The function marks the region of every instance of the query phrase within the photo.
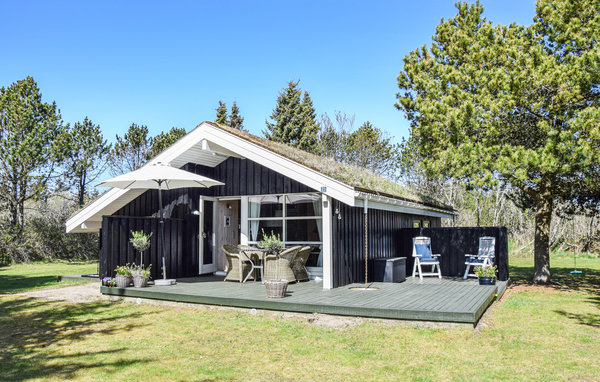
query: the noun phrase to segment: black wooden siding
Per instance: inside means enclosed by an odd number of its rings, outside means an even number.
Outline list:
[[[364,282],[364,215],[362,207],[352,207],[334,200],[332,251],[333,255],[333,286],[337,287],[356,282]],[[399,254],[402,242],[398,233],[400,229],[412,227],[414,220],[430,220],[432,227],[441,226],[441,218],[406,214],[390,211],[369,209],[368,213],[369,233],[368,242],[370,259],[379,258],[389,258],[403,256]],[[335,210],[339,210],[339,214],[335,214]]]
[[[143,230],[147,233],[153,232],[150,248],[144,252],[144,266],[152,264],[151,275],[153,279],[162,277],[161,268],[159,224],[159,218],[149,218],[118,216],[104,216],[101,229],[102,245],[100,250],[99,271],[100,277],[114,276],[116,266],[131,263],[140,264],[140,255],[129,242],[132,230]],[[198,256],[191,256],[192,253],[198,253],[196,235],[198,223],[196,218],[195,227],[193,221],[181,219],[165,219],[164,224],[166,257],[167,277],[186,277],[198,275]]]
[[[163,209],[164,217],[184,218],[193,211],[198,209],[199,198],[201,195],[218,197],[252,195],[313,192],[317,191],[250,160],[231,157],[214,168],[191,163],[186,164],[183,169],[223,182],[225,186],[216,186],[209,188],[189,188],[163,191]],[[112,215],[124,216],[159,217],[158,190],[149,190],[117,211]]]
[[[432,237],[432,251],[441,254],[441,268],[443,276],[461,276],[464,272],[465,253],[477,253],[478,241],[479,236],[496,236],[496,264],[499,270],[498,279],[508,280],[508,243],[506,227],[462,227],[442,228],[440,218],[411,215],[396,212],[370,209],[368,213],[369,236],[368,240],[369,260],[379,258],[406,257],[407,274],[411,274],[413,265],[412,250],[412,238],[419,235]],[[364,266],[364,214],[362,208],[351,207],[339,202],[334,202],[335,209],[339,210],[341,219],[333,212],[333,286],[338,287],[357,282],[364,282],[365,271]],[[432,228],[412,228],[414,220],[430,220]],[[369,261],[369,275],[372,275],[372,261]]]

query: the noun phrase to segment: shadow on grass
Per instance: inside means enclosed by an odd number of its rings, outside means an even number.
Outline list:
[[[103,359],[102,355],[127,350],[122,348],[83,351],[65,355],[63,351],[45,349],[51,345],[64,343],[67,353],[69,344],[83,340],[87,337],[99,333],[106,335],[118,335],[141,325],[133,324],[136,318],[140,317],[142,313],[129,313],[115,314],[114,305],[106,302],[78,304],[66,304],[44,300],[25,298],[9,298],[0,302],[0,368],[3,381],[17,381],[41,378],[45,378],[61,380],[73,378],[76,372],[88,369],[100,368],[105,372],[115,373],[131,365],[150,362],[152,359],[118,359],[113,362]],[[131,324],[124,325],[110,322],[125,319]]]
[[[596,295],[600,294],[600,270],[587,268],[579,268],[583,272],[580,274],[570,274],[573,268],[557,267],[551,267],[551,279],[552,283],[547,286],[562,289],[569,289],[589,293]],[[533,277],[533,267],[526,267],[510,266],[509,270],[511,280],[515,285],[526,284],[530,284]]]
[[[585,301],[594,305],[599,309],[599,313],[574,313],[563,310],[558,310],[554,312],[570,319],[578,321],[580,324],[595,327],[600,327],[600,296],[600,270],[587,268],[578,268],[583,272],[580,274],[570,274],[573,268],[557,267],[551,267],[551,283],[547,287],[565,290],[573,290],[579,292],[587,293],[592,295]],[[517,285],[530,284],[533,277],[533,267],[522,267],[510,266],[510,273],[512,282]]]
[[[58,276],[34,276],[30,277],[24,276],[0,275],[0,294],[5,293],[16,293],[28,290],[40,288],[55,285],[58,283]]]

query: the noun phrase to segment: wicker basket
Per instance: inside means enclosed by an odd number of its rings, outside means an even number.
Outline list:
[[[126,288],[131,282],[132,281],[130,276],[116,274],[115,281],[118,288]]]
[[[269,280],[265,281],[265,285],[267,293],[267,298],[281,298],[285,297],[286,292],[289,282],[286,280]]]
[[[142,276],[135,276],[134,278],[133,276],[133,281],[134,287],[139,288],[143,287],[147,287],[147,283],[148,279],[146,277]]]

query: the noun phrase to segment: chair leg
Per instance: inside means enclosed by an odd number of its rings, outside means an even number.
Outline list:
[[[417,261],[416,257],[413,264],[413,268],[412,277],[415,277],[416,273]]]
[[[420,265],[420,261],[418,264],[418,269],[419,275],[421,282],[423,279],[423,277],[422,272],[423,274],[421,263]]]
[[[438,274],[438,278],[442,279],[440,278],[442,278],[441,272],[441,269],[440,264],[437,264]]]
[[[463,279],[467,280],[466,279],[468,278],[468,274],[471,266],[471,264],[468,264],[466,267],[466,268]]]

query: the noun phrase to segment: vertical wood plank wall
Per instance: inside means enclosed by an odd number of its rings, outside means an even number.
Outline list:
[[[357,282],[364,282],[364,215],[362,207],[351,207],[334,199],[333,204],[333,243],[332,248],[333,264],[333,288]],[[388,258],[404,256],[399,254],[402,242],[398,233],[400,229],[412,227],[414,220],[429,220],[432,226],[436,227],[441,225],[441,219],[432,217],[406,214],[390,211],[369,209],[368,214],[369,230],[368,245],[369,259],[380,258]],[[336,209],[339,213],[335,213]]]
[[[464,253],[477,253],[479,236],[496,236],[495,263],[498,267],[498,280],[508,280],[508,242],[506,227],[440,227],[441,219],[379,210],[368,210],[369,231],[368,243],[369,261],[368,266],[369,275],[373,274],[371,259],[381,258],[406,257],[407,275],[412,271],[413,262],[412,253],[412,238],[416,236],[429,236],[432,240],[432,251],[441,254],[441,268],[443,276],[460,276],[465,272]],[[334,200],[333,217],[333,286],[337,287],[365,281],[364,256],[364,214],[362,208],[351,207]],[[413,228],[413,220],[430,220],[432,228]],[[334,214],[337,208],[340,214]]]
[[[144,252],[144,267],[152,263],[151,275],[153,279],[162,277],[161,268],[162,261],[160,256],[159,219],[155,218],[148,218],[117,216],[104,216],[102,224],[102,237],[103,243],[100,253],[100,260],[99,269],[100,277],[114,276],[114,271],[117,266],[129,263],[140,264],[140,255],[129,242],[132,230],[143,230],[147,233],[153,232],[150,248]],[[187,277],[197,275],[198,267],[198,256],[186,256],[184,252],[185,248],[193,245],[191,237],[186,234],[185,221],[181,219],[164,219],[165,247],[168,255],[165,259],[169,277]]]

